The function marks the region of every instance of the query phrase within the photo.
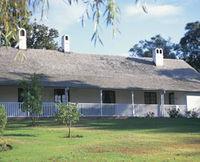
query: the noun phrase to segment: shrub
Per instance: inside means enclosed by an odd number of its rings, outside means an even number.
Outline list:
[[[155,112],[148,112],[146,116],[146,118],[153,118],[155,114],[153,113]]]
[[[194,109],[190,111],[186,111],[185,113],[187,118],[197,118],[198,116],[198,114]]]
[[[193,110],[192,112],[191,110],[191,118],[197,118],[198,117],[198,113]]]
[[[71,138],[71,128],[72,124],[76,123],[78,121],[81,114],[78,112],[78,108],[77,104],[73,103],[68,102],[70,103],[66,104],[60,103],[57,105],[58,107],[57,120],[61,123],[66,125],[68,128],[68,133],[67,137]]]
[[[6,106],[2,105],[0,107],[0,136],[1,142],[0,147],[0,151],[6,151],[7,149],[7,148],[6,145],[7,147],[6,140],[3,139],[3,135],[4,131],[7,121],[6,112],[5,107]]]
[[[168,109],[168,113],[171,119],[172,118],[183,117],[180,113],[180,109],[172,108],[173,109]]]
[[[6,112],[5,107],[6,106],[2,105],[0,107],[0,136],[3,136],[3,134],[7,121]]]

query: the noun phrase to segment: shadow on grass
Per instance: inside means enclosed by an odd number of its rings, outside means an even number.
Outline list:
[[[35,137],[35,135],[27,134],[4,134],[4,136],[11,136],[24,137]]]
[[[23,120],[9,120],[7,126],[6,125],[6,130],[12,130],[27,129],[41,127],[41,126],[46,127],[50,127],[57,126],[61,125],[59,123],[54,120],[56,119],[41,119],[37,121],[36,120],[36,124],[38,125],[34,126],[31,125],[32,121],[29,119],[25,119]]]
[[[102,130],[123,131],[142,131],[164,133],[200,133],[200,119],[194,119],[178,118],[174,119],[170,118],[151,118],[153,119],[145,118],[135,118],[117,119],[113,119],[97,118],[99,119],[91,118],[81,118],[79,122],[74,126],[77,127],[86,127],[90,129]],[[31,120],[23,120],[19,121],[9,121],[6,129],[9,130],[27,129],[34,128],[34,127],[27,127],[31,122]],[[62,126],[57,122],[54,120],[56,119],[42,119],[38,121],[38,126],[35,127],[52,127]]]
[[[164,132],[173,133],[200,133],[200,119],[196,119],[178,118],[174,119],[170,118],[151,118],[153,119],[145,118],[129,118],[125,119],[81,119],[78,125],[75,126],[80,127],[88,127],[92,129],[112,130],[116,131],[119,130],[136,131],[140,131],[144,130],[144,131],[164,133]]]

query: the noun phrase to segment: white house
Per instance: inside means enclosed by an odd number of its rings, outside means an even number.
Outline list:
[[[34,49],[26,49],[26,32],[22,29],[19,33],[19,49],[0,47],[0,104],[5,104],[7,110],[8,116],[26,116],[27,114],[21,112],[20,108],[22,100],[20,96],[22,91],[18,84],[20,80],[26,79],[31,74],[36,73],[42,75],[43,95],[43,106],[44,116],[51,116],[55,110],[55,103],[60,100],[63,102],[69,101],[78,103],[80,111],[87,116],[144,116],[149,112],[154,112],[155,115],[162,116],[167,116],[167,110],[174,107],[179,109],[183,112],[187,110],[196,109],[198,112],[200,108],[200,74],[183,60],[171,59],[163,59],[163,49],[155,49],[153,58],[142,58],[102,55],[74,53],[69,51],[70,47],[70,38],[66,35],[62,37],[63,52],[50,50]],[[15,61],[14,59],[19,51],[23,52],[27,58],[23,62]]]

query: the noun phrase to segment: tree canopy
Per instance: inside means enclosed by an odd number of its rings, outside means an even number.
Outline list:
[[[148,57],[152,57],[153,52],[155,48],[163,48],[164,56],[166,58],[177,58],[178,54],[178,51],[175,49],[178,49],[178,45],[174,43],[171,42],[169,38],[168,40],[164,39],[161,35],[157,35],[155,36],[150,38],[150,40],[144,40],[138,41],[140,42],[136,44],[128,51],[132,53],[130,54],[134,56]]]
[[[181,48],[183,54],[182,58],[197,70],[200,72],[200,22],[198,21],[195,22],[187,23],[185,28],[186,32],[185,35],[181,38],[180,42]]]
[[[41,49],[48,49],[57,50],[58,48],[58,43],[53,40],[59,36],[59,34],[57,30],[52,28],[48,28],[48,27],[44,25],[40,25],[35,22],[36,23],[29,24],[26,26],[27,34],[27,46],[28,48]]]
[[[129,51],[133,56],[148,57],[152,57],[153,51],[156,48],[163,48],[165,58],[176,58],[183,59],[198,71],[200,72],[200,21],[195,21],[197,22],[193,22],[187,23],[185,29],[186,31],[184,35],[180,40],[180,43],[176,44],[177,43],[172,43],[170,39],[166,40],[161,35],[157,35],[153,37],[150,38],[150,40],[142,40],[140,41],[132,47]]]

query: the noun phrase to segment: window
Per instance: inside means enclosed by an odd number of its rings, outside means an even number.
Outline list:
[[[175,104],[174,101],[174,93],[169,93],[169,104]]]
[[[22,88],[18,88],[18,102],[23,102],[23,95],[22,97],[23,89]]]
[[[144,94],[145,104],[157,104],[157,96],[156,92],[145,92]]]
[[[20,32],[20,36],[25,36],[25,32],[24,29],[21,29]]]
[[[103,92],[102,90],[102,97],[103,103],[115,103],[115,91],[104,90]]]
[[[54,89],[54,101],[56,102],[60,102],[58,101],[62,102],[66,102],[65,89]],[[68,89],[68,103],[70,100],[70,92]]]

